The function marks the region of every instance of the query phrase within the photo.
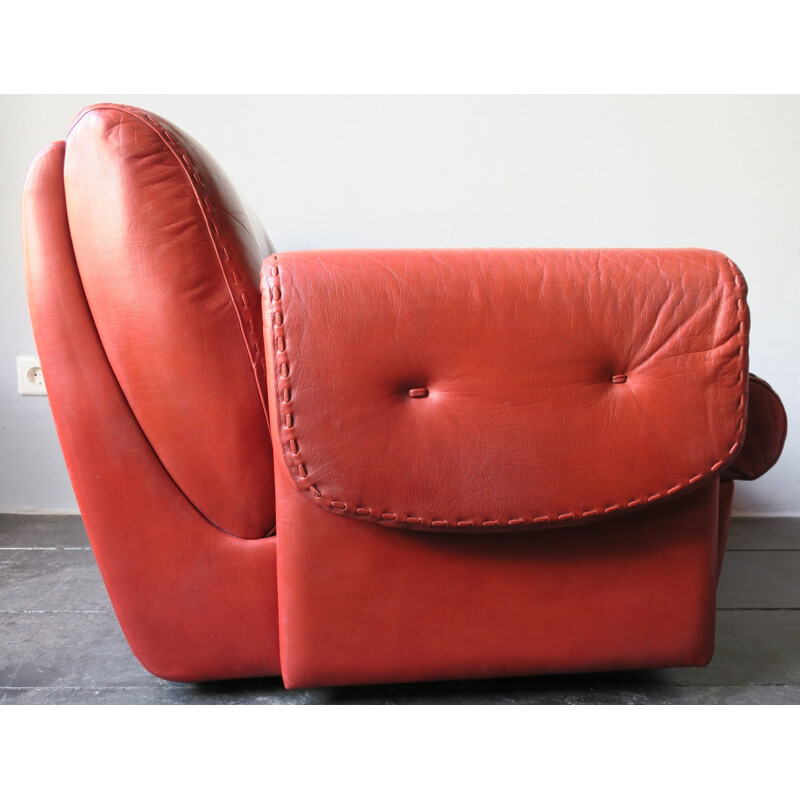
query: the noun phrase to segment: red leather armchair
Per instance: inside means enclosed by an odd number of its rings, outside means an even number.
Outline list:
[[[281,674],[287,687],[706,664],[713,651],[716,584],[730,516],[734,478],[755,479],[778,460],[786,428],[784,409],[768,385],[748,374],[748,314],[744,278],[729,258],[704,250],[525,250],[339,251],[278,253],[209,154],[175,126],[140,109],[106,103],[83,110],[66,138],[38,154],[23,193],[25,256],[31,314],[58,434],[94,552],[125,636],[144,667],[163,678],[191,681]]]

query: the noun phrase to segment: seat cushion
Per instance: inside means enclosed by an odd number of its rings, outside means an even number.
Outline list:
[[[215,161],[184,132],[157,116],[132,107],[109,104],[86,108],[76,120],[66,140],[65,191],[71,236],[83,286],[103,347],[136,420],[176,485],[206,518],[226,532],[245,538],[261,537],[275,525],[271,446],[266,416],[264,359],[258,281],[261,260],[272,248],[258,221],[253,218]]]
[[[637,509],[689,491],[716,477],[741,449],[746,411],[748,315],[744,280],[735,265],[721,253],[699,250],[485,250],[409,251],[308,251],[274,255],[265,262],[263,293],[271,363],[273,436],[293,485],[310,501],[333,513],[392,527],[493,532],[511,528],[568,525]]]

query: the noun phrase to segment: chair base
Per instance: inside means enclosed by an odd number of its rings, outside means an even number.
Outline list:
[[[278,506],[278,587],[281,616],[280,644],[282,677],[287,688],[333,685],[405,682],[706,665],[713,652],[719,533],[728,526],[730,484],[721,498],[717,479],[686,496],[612,520],[557,530],[525,531],[487,536],[455,533],[444,535],[385,529],[325,513],[293,489],[283,469],[276,469]],[[726,518],[719,517],[721,499]]]

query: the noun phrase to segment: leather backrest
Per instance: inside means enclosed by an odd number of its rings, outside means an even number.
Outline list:
[[[311,501],[332,512],[384,525],[470,531],[571,524],[656,503],[717,478],[741,447],[746,415],[748,315],[745,283],[737,268],[722,254],[700,250],[401,250],[297,252],[270,256],[262,274],[269,367],[273,444],[297,489]]]
[[[211,156],[179,128],[152,114],[127,106],[104,104],[83,110],[66,139],[65,190],[69,224],[76,258],[88,302],[106,354],[135,417],[165,467],[183,493],[213,524],[238,537],[260,538],[274,526],[271,447],[265,409],[265,380],[258,278],[262,258],[273,251],[268,239]]]

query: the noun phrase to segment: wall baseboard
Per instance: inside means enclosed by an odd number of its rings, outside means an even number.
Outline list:
[[[740,511],[732,513],[732,519],[768,519],[777,518],[796,519],[800,518],[800,511],[788,512],[757,512]]]
[[[68,509],[32,509],[28,508],[24,509],[12,509],[0,508],[0,514],[15,515],[43,516],[47,515],[54,516],[75,516],[80,515],[80,511],[76,508]]]

